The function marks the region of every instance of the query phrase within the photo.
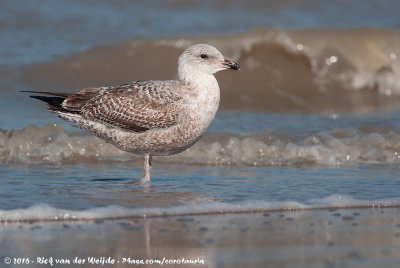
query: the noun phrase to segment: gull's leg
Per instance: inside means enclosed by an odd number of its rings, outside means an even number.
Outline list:
[[[142,183],[150,183],[150,178],[151,162],[152,157],[151,154],[147,154],[145,155],[144,170],[144,176],[142,180]]]

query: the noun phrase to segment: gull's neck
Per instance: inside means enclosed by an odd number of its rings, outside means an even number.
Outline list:
[[[210,90],[213,89],[220,91],[219,90],[218,82],[213,74],[209,74],[198,72],[197,70],[193,70],[190,68],[183,68],[179,65],[178,72],[178,80],[194,88],[206,88]]]
[[[191,97],[186,98],[187,102],[188,116],[190,123],[195,123],[193,127],[196,129],[197,137],[204,135],[215,116],[219,106],[220,96],[219,84],[213,74],[202,73],[197,70],[192,69],[190,66],[183,66],[178,63],[178,77],[180,82],[185,84],[186,88],[190,90],[190,94],[186,95]]]
[[[218,83],[214,75],[212,74],[207,74],[179,68],[178,76],[180,81],[188,86],[187,88],[190,88],[192,98],[189,99],[190,106],[193,111],[192,115],[201,130],[202,135],[204,134],[214,117],[218,109],[220,98],[220,91]]]
[[[218,83],[214,75],[206,74],[193,74],[189,77],[185,77],[181,78],[180,76],[179,81],[180,81],[187,85],[191,88],[196,89],[206,89],[210,90],[215,89],[215,90],[219,89]]]

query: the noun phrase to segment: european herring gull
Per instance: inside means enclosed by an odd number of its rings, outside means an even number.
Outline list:
[[[137,81],[115,87],[86,88],[78,90],[74,93],[62,93],[31,91],[27,92],[41,94],[30,97],[47,102],[47,108],[62,118],[108,142],[125,151],[145,156],[143,183],[149,183],[152,156],[177,154],[189,148],[203,136],[215,116],[218,109],[220,98],[220,89],[214,73],[227,69],[240,70],[239,64],[225,58],[215,47],[205,44],[196,44],[185,50],[178,60],[178,80],[157,81],[159,80]]]

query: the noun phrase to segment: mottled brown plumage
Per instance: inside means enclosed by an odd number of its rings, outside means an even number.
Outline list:
[[[50,96],[30,96],[48,103],[47,107],[62,118],[90,132],[123,150],[134,153],[145,155],[145,177],[143,181],[149,183],[150,177],[151,155],[168,155],[182,152],[194,144],[206,131],[217,111],[219,103],[219,86],[213,74],[218,71],[230,68],[238,71],[239,67],[236,63],[224,59],[221,53],[214,47],[200,43],[189,48],[180,57],[178,63],[178,80],[160,81],[136,81],[116,87],[85,88],[70,94],[64,93],[34,92]]]
[[[80,113],[85,118],[101,123],[107,124],[116,127],[137,132],[141,132],[156,128],[166,128],[175,124],[177,115],[174,103],[183,98],[168,91],[169,88],[176,87],[176,81],[165,81],[162,87],[156,87],[154,82],[137,81],[123,86],[111,88],[105,88],[98,90],[93,96],[93,91],[85,92],[78,91],[77,93],[68,97],[62,105],[65,109],[73,109],[79,106]],[[89,94],[89,98],[83,99]]]

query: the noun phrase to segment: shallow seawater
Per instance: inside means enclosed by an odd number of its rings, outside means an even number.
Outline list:
[[[225,205],[247,204],[249,210],[258,208],[258,202],[268,204],[277,203],[275,208],[291,208],[288,202],[296,202],[309,205],[321,205],[324,198],[327,206],[350,206],[353,198],[354,205],[358,204],[356,200],[374,201],[375,200],[400,201],[398,192],[400,168],[395,165],[372,165],[349,168],[294,168],[290,167],[236,168],[222,168],[193,166],[185,167],[176,164],[168,166],[162,165],[154,172],[151,187],[145,187],[137,183],[142,173],[140,169],[123,166],[71,166],[49,167],[2,165],[3,179],[2,184],[0,208],[5,209],[27,208],[41,202],[62,209],[77,210],[114,205],[119,205],[131,208],[170,208],[176,206],[194,205],[199,206],[212,203],[221,203],[221,210]],[[217,205],[211,210],[206,206],[203,212],[215,212]],[[253,201],[255,208],[250,208]],[[282,207],[278,205],[282,201]]]
[[[72,218],[103,218],[125,216],[179,215],[199,213],[268,211],[278,209],[306,209],[315,207],[390,206],[400,205],[398,190],[400,183],[398,144],[390,145],[398,135],[399,129],[397,111],[364,115],[353,115],[337,117],[306,115],[222,114],[217,117],[205,138],[187,152],[176,156],[154,158],[151,187],[146,187],[138,183],[143,174],[142,158],[120,152],[112,146],[99,152],[100,156],[94,156],[92,150],[102,145],[101,141],[84,133],[67,131],[60,127],[44,127],[31,130],[27,129],[18,134],[8,134],[8,140],[3,139],[1,156],[4,162],[1,166],[0,215],[1,220]],[[36,144],[44,150],[37,152],[33,144],[21,150],[21,144],[35,133],[39,135],[43,130],[43,137],[36,138]],[[281,154],[277,157],[272,154],[259,155],[260,148],[274,148],[278,146]],[[328,140],[317,145],[304,142],[311,137],[324,138]],[[65,152],[72,146],[79,146],[84,149],[82,155]],[[44,137],[60,137],[60,141],[50,142]],[[62,155],[48,154],[48,150],[59,150]],[[261,139],[266,139],[264,145],[259,144]],[[232,146],[237,148],[227,153]],[[31,154],[32,158],[26,157],[27,152]],[[306,153],[315,150],[316,154]],[[10,161],[5,160],[8,153]],[[230,139],[234,140],[225,144]]]

